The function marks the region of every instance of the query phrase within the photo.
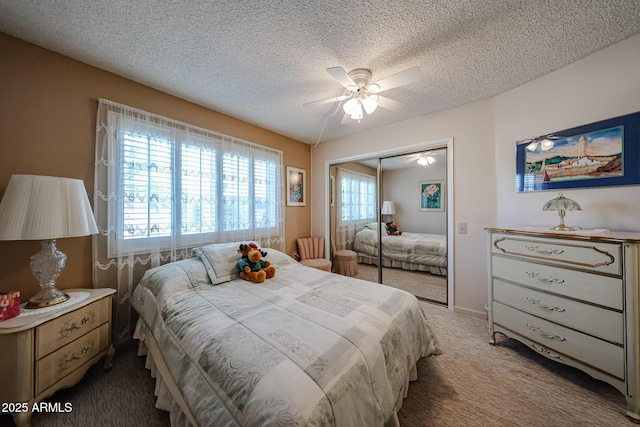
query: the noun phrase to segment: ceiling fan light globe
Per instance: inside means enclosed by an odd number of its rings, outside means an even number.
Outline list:
[[[354,98],[352,98],[344,104],[343,109],[346,114],[353,115],[356,111],[359,106],[358,100]]]
[[[372,93],[376,93],[380,91],[381,87],[377,83],[374,83],[370,84],[367,90]]]
[[[429,164],[427,159],[424,157],[420,157],[417,159],[417,163],[422,166],[427,166]]]
[[[549,139],[545,139],[541,141],[540,142],[541,149],[545,151],[550,149],[553,148],[554,144],[555,143],[551,140]]]
[[[378,103],[378,96],[376,95],[370,95],[362,100],[362,104],[367,114],[371,114],[372,113],[377,109]]]
[[[363,117],[363,112],[362,107],[358,102],[355,108],[355,109],[355,110],[351,115],[351,119],[360,121]]]

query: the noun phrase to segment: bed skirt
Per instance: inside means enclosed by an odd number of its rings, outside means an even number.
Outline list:
[[[447,268],[433,265],[429,265],[406,262],[391,259],[382,257],[382,263],[383,267],[387,267],[413,271],[420,271],[442,276],[447,276]],[[361,253],[358,253],[358,263],[374,265],[378,265],[378,257],[375,257]]]
[[[139,341],[138,356],[146,356],[145,367],[150,370],[150,376],[156,380],[154,393],[157,397],[156,408],[169,412],[171,427],[193,427],[197,425],[169,372],[167,365],[160,353],[159,348],[155,339],[143,320],[139,317],[133,337]],[[415,364],[410,371],[404,385],[396,399],[396,408],[389,420],[385,423],[384,427],[400,427],[397,412],[401,409],[403,401],[407,396],[410,382],[417,380],[417,368]]]

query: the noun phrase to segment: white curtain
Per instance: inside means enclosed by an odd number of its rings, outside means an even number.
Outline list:
[[[352,171],[342,168],[337,168],[337,177],[339,188],[337,196],[337,204],[336,249],[339,250],[352,248],[353,241],[355,234],[363,228],[367,224],[375,221],[376,215],[376,178],[372,176]]]
[[[97,114],[94,195],[94,212],[100,233],[93,236],[93,284],[95,288],[115,287],[114,342],[121,342],[132,336],[130,295],[146,270],[170,262],[191,257],[193,247],[220,242],[253,241],[263,246],[284,250],[284,211],[282,151],[244,141],[109,101],[100,99]]]

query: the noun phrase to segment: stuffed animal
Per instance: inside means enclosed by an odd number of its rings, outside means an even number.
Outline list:
[[[401,235],[402,233],[402,231],[398,229],[397,225],[392,221],[390,221],[386,223],[387,229],[387,234],[390,235]]]
[[[240,272],[240,277],[245,280],[261,283],[265,281],[265,279],[275,277],[275,267],[271,265],[269,261],[261,259],[268,254],[267,253],[259,249],[255,243],[251,243],[247,244],[241,244],[238,251],[241,255],[241,259],[237,261]]]

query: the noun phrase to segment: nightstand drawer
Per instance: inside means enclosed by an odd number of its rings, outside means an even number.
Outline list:
[[[622,275],[620,259],[621,253],[621,245],[617,244],[594,242],[583,242],[558,239],[548,239],[544,240],[525,237],[514,237],[503,235],[495,235],[493,238],[492,253],[519,256],[557,264],[617,275]]]
[[[541,344],[567,356],[621,379],[625,380],[625,352],[623,347],[609,343],[514,309],[494,301],[493,306],[493,319],[495,323],[511,330],[533,341]]]
[[[614,277],[563,268],[501,256],[494,256],[492,260],[494,277],[521,284],[548,292],[566,296],[620,310],[623,308],[623,284],[621,278]]]
[[[37,345],[35,358],[37,360],[71,342],[95,328],[108,321],[110,309],[109,298],[103,298],[77,310],[50,321],[36,328],[36,341]]]
[[[109,323],[105,323],[100,327],[91,331],[87,334],[61,348],[40,360],[36,363],[35,376],[35,394],[37,395],[67,375],[73,372],[80,366],[109,346],[109,333],[110,327]]]
[[[569,299],[564,298],[494,279],[493,283],[494,291],[494,300],[501,303],[551,321],[621,345],[624,344],[624,316],[622,312],[607,309]]]

